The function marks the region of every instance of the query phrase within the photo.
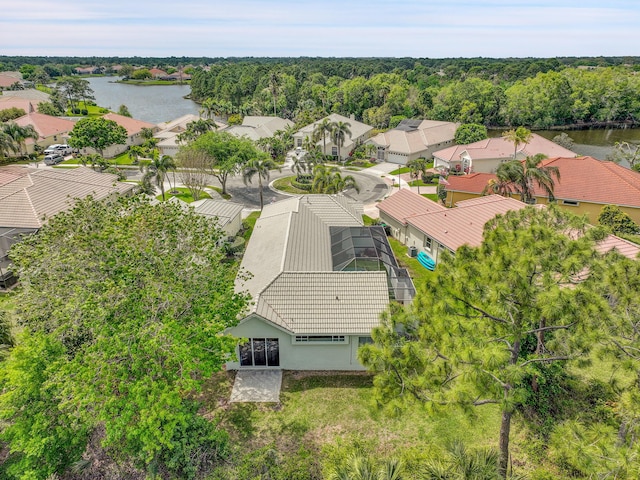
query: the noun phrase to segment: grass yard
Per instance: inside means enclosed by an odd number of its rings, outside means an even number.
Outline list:
[[[251,213],[244,219],[242,223],[243,227],[243,233],[242,235],[247,243],[251,235],[256,222],[259,217],[261,212],[256,211]]]
[[[167,201],[172,197],[175,197],[179,199],[188,203],[195,201],[191,193],[188,188],[178,187],[173,190],[179,191],[179,194],[172,194],[167,190],[165,190],[165,195]],[[210,195],[202,191],[200,199],[206,199],[211,198]],[[162,194],[155,196],[160,201],[162,201]]]
[[[402,167],[388,173],[388,175],[397,175],[401,174],[410,173],[411,171],[411,169],[407,167]]]
[[[232,197],[230,194],[226,193],[223,194],[222,192],[222,188],[220,187],[208,185],[207,188],[208,188],[218,193],[222,198],[226,200],[230,200]]]
[[[288,193],[293,194],[308,194],[309,192],[297,188],[291,185],[291,181],[297,177],[291,176],[289,177],[285,177],[278,179],[273,182],[273,187],[278,190]]]
[[[86,104],[82,101],[80,101],[77,106],[80,110],[86,109],[88,113],[87,115],[83,115],[78,113],[73,113],[70,108],[67,108],[65,115],[70,116],[78,116],[95,117],[99,117],[104,115],[110,111],[106,108],[95,105]]]
[[[418,288],[418,284],[422,284],[430,276],[434,274],[433,272],[428,270],[420,264],[416,258],[410,257],[407,254],[407,247],[397,240],[391,237],[387,237],[397,260],[400,265],[408,270],[416,288]]]
[[[422,196],[431,200],[437,203],[441,203],[437,194],[433,194],[429,193],[430,194],[421,194]]]
[[[300,452],[312,452],[304,461],[309,471],[318,470],[327,451],[332,448],[350,448],[355,444],[365,444],[375,457],[404,457],[408,462],[416,460],[452,441],[459,439],[474,447],[493,447],[498,434],[500,417],[496,406],[488,406],[476,409],[473,416],[467,416],[458,411],[440,412],[432,416],[419,406],[412,407],[394,418],[373,407],[373,377],[365,373],[304,372],[284,371],[280,404],[227,404],[234,376],[231,372],[219,372],[205,385],[202,395],[205,416],[220,421],[221,427],[227,430],[240,451],[245,453],[267,447],[274,448],[283,459],[301,456]],[[514,427],[514,437],[518,433]]]
[[[121,165],[129,165],[134,166],[134,161],[129,155],[127,151],[126,151],[110,159],[106,159],[110,164]],[[62,162],[62,165],[77,165],[82,164],[78,158],[72,158]]]

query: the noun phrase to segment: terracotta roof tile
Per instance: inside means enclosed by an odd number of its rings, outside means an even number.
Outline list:
[[[640,207],[640,173],[631,170],[609,161],[600,161],[590,156],[572,158],[553,158],[542,161],[544,165],[558,167],[560,174],[560,180],[555,182],[554,195],[557,199]],[[449,183],[447,190],[480,194],[489,180],[495,178],[495,174],[481,173],[462,176],[451,176],[447,179]],[[545,196],[543,190],[535,185],[534,191],[537,196]]]
[[[151,123],[135,119],[114,113],[109,113],[103,116],[106,119],[115,121],[119,125],[123,126],[127,131],[128,136],[132,136],[140,132],[144,128],[148,128],[157,129],[156,125]]]
[[[380,210],[403,224],[407,225],[407,219],[417,215],[445,210],[445,207],[408,189],[401,189],[375,206]]]

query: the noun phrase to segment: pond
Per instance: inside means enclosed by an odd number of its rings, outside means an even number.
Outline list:
[[[196,102],[183,98],[191,93],[190,85],[154,85],[144,86],[115,83],[120,77],[92,77],[87,79],[93,89],[96,103],[100,106],[117,112],[121,105],[126,105],[133,118],[156,124],[174,119],[186,114],[198,114],[200,107]]]

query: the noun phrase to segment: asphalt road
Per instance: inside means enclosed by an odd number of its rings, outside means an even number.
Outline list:
[[[345,195],[366,205],[374,203],[385,196],[388,192],[388,186],[381,178],[371,174],[345,170],[342,175],[352,175],[361,189],[359,193],[352,189],[345,191]],[[242,204],[247,208],[254,209],[260,209],[259,190],[256,176],[251,183],[245,186],[241,176],[228,177],[227,184],[227,192],[232,196],[231,201]],[[274,191],[265,184],[263,194],[265,205],[271,203],[288,198],[291,196]],[[284,167],[280,173],[276,170],[271,171],[269,183],[279,178],[294,175],[289,167]],[[142,175],[139,171],[126,170],[127,177],[132,180],[140,180]],[[208,184],[214,186],[221,186],[217,179],[211,177]],[[176,174],[176,180],[180,185],[179,174]],[[169,174],[169,180],[173,181],[172,174]]]

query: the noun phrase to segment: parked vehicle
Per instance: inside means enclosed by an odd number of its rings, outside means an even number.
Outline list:
[[[64,156],[58,153],[54,153],[47,155],[44,157],[44,161],[45,165],[55,165],[64,161]]]
[[[48,147],[48,148],[44,150],[45,155],[47,155],[57,153],[64,156],[65,155],[71,154],[73,150],[69,145],[65,144],[53,144]]]

